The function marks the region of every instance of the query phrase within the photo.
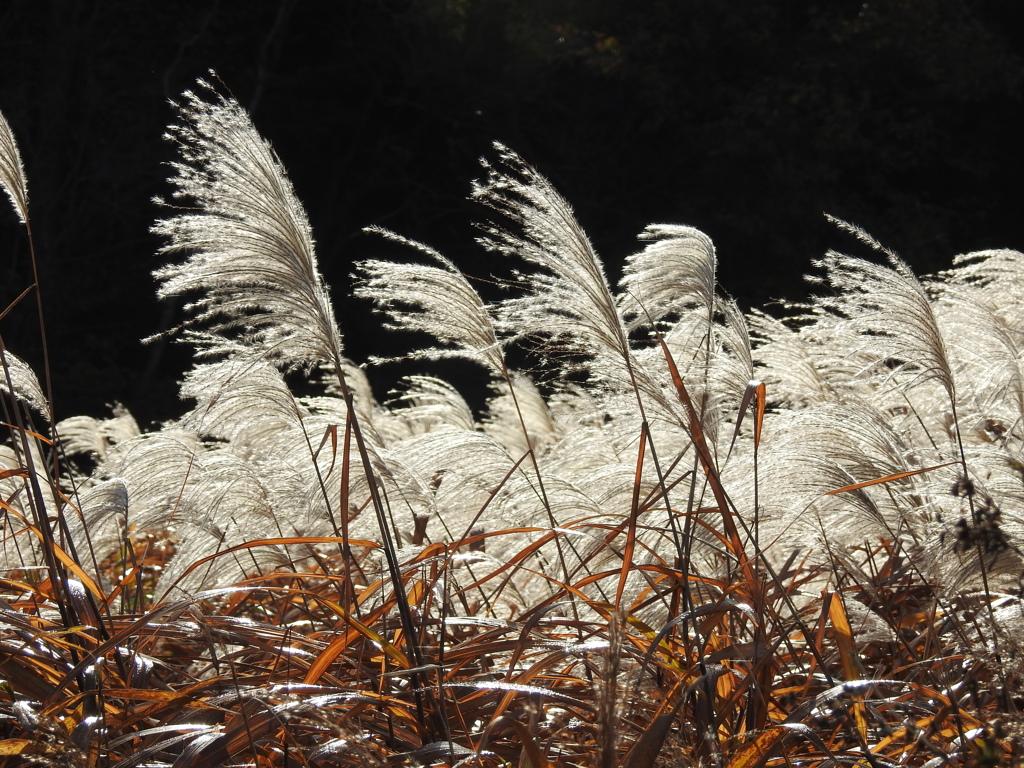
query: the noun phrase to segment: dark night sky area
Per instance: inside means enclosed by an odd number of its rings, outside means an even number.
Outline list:
[[[924,273],[943,269],[955,253],[997,247],[1024,249],[1021,136],[1024,6],[1015,0],[895,0],[815,3],[808,0],[419,0],[140,2],[136,0],[22,1],[0,7],[0,105],[20,143],[28,178],[58,415],[104,414],[106,403],[123,402],[144,422],[177,416],[176,383],[189,364],[188,350],[176,345],[141,346],[137,340],[180,321],[180,306],[158,304],[150,272],[161,264],[148,226],[161,212],[150,199],[165,194],[171,148],[160,136],[174,114],[167,103],[212,68],[251,113],[259,130],[272,141],[311,217],[322,270],[332,287],[350,358],[360,362],[373,352],[399,353],[410,340],[381,335],[368,305],[348,298],[352,261],[385,255],[415,258],[360,232],[367,225],[379,224],[440,249],[473,276],[503,275],[509,268],[475,246],[472,222],[485,214],[465,198],[492,140],[502,140],[540,169],[571,202],[614,279],[646,223],[687,223],[704,229],[717,243],[722,288],[748,307],[807,292],[801,277],[828,247],[856,252],[856,244],[824,223],[823,210],[860,225]],[[32,282],[24,233],[10,210],[0,213],[0,300],[6,306]],[[7,347],[39,365],[39,336],[33,305],[26,300],[3,319],[0,329]],[[384,397],[395,372],[378,376],[378,397]]]

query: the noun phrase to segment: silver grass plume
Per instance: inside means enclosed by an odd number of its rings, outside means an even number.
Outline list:
[[[350,418],[344,400],[336,397],[294,398],[279,370],[257,354],[240,350],[225,360],[200,364],[185,377],[181,395],[195,399],[200,405],[178,422],[192,433],[224,443],[224,449],[243,461],[245,470],[258,477],[275,525],[286,535],[340,535],[334,523],[342,513],[352,515],[375,490],[386,503],[399,507],[390,517],[400,523],[404,507],[419,512],[427,495],[405,471],[397,456],[384,452],[373,429],[364,429],[366,449],[372,471],[354,472],[347,480],[347,493],[355,507],[342,511],[336,507],[342,472],[338,451],[327,438]],[[269,530],[263,506],[248,504],[245,496],[235,495],[240,505],[221,504],[220,519],[231,521],[223,530],[208,526],[191,534],[189,545],[200,549],[230,534]],[[348,533],[358,538],[373,538],[376,523],[371,515],[359,515],[349,521]],[[188,498],[200,498],[212,475],[195,473]]]
[[[202,455],[200,461],[191,467],[192,481],[184,487],[178,502],[180,519],[177,528],[178,551],[162,572],[157,586],[158,592],[170,593],[176,588],[193,593],[204,587],[236,582],[249,574],[279,570],[296,561],[299,557],[290,557],[281,545],[259,547],[216,558],[198,568],[192,569],[198,561],[261,536],[283,536],[290,532],[272,504],[261,467],[255,466],[225,449],[216,448]]]
[[[629,370],[632,361],[625,327],[611,292],[602,264],[568,203],[542,175],[507,147],[497,142],[494,146],[499,154],[498,166],[482,161],[487,173],[486,179],[474,183],[472,196],[505,216],[521,228],[520,233],[495,225],[485,225],[480,243],[490,250],[521,258],[541,270],[522,277],[528,294],[499,304],[499,328],[525,336],[537,334],[554,338],[569,351],[595,358],[588,368],[599,377],[626,379],[622,375],[623,363]]]
[[[258,469],[272,501],[274,515],[291,534],[296,526],[309,526],[311,515],[329,521],[337,511],[318,496],[329,479],[327,472],[334,462],[331,452],[324,450],[316,459],[310,454],[328,430],[346,422],[348,415],[341,398],[317,398],[318,411],[330,411],[326,418],[317,418],[288,388],[280,371],[256,353],[240,351],[225,360],[201,364],[186,375],[181,387],[182,396],[196,400],[199,405],[179,421],[180,425],[196,435],[225,443],[230,451]],[[349,487],[353,493],[366,482],[359,472],[354,474]],[[239,510],[235,515],[240,524],[263,525],[260,520],[245,521]],[[311,472],[313,461],[319,470]]]
[[[725,328],[714,324],[715,314],[721,303],[716,295],[717,277],[717,259],[712,239],[694,227],[662,224],[647,226],[638,238],[649,243],[644,249],[628,256],[620,286],[619,307],[633,329],[674,319],[676,325],[664,336],[667,343],[670,335],[681,341],[684,348],[670,343],[671,351],[682,371],[706,431],[714,432],[714,419],[708,399],[712,392],[711,370],[714,356],[723,361],[718,337]],[[661,350],[656,347],[647,354],[639,354],[649,371],[659,370],[658,379],[670,381]],[[747,374],[738,385],[741,394],[749,379]],[[734,320],[737,313],[728,314],[728,307],[723,305],[729,318]],[[674,397],[667,401],[674,407]],[[742,354],[749,355],[749,346]]]
[[[18,568],[45,562],[41,540],[33,532],[34,509],[39,497],[33,495],[31,487],[48,488],[50,481],[46,470],[47,462],[44,456],[42,443],[38,440],[15,441],[12,445],[0,444],[0,496],[5,502],[4,525],[4,534],[0,539],[0,569]],[[49,509],[44,500],[43,509]]]
[[[500,303],[496,311],[499,331],[518,335],[547,337],[568,354],[587,359],[562,361],[568,370],[585,369],[593,382],[618,394],[629,392],[635,397],[641,420],[646,423],[645,396],[659,403],[662,409],[672,412],[674,403],[666,398],[662,387],[637,365],[629,343],[626,325],[613,296],[601,262],[569,205],[545,177],[504,145],[494,143],[499,156],[496,166],[482,159],[487,177],[474,183],[472,196],[515,224],[514,230],[495,224],[483,225],[480,243],[488,250],[520,258],[538,269],[520,277],[526,294]],[[544,503],[551,521],[566,519],[561,514],[570,514],[571,503],[563,507],[559,500],[543,489]],[[578,556],[575,545],[569,542],[574,555]]]
[[[425,488],[430,488],[438,524],[444,528],[449,541],[456,541],[469,532],[469,524],[482,508],[487,505],[490,494],[507,482],[506,477],[514,465],[514,461],[498,443],[479,431],[447,428],[411,437],[396,445],[389,454]],[[485,528],[493,525],[502,512],[500,504],[495,504],[487,508],[487,515],[480,525]],[[520,476],[513,482],[523,482]],[[524,524],[521,519],[514,524]],[[505,521],[510,527],[513,521]]]
[[[715,388],[736,399],[741,399],[748,385],[755,376],[755,372],[750,329],[744,314],[735,301],[728,299],[716,299],[715,305],[722,316],[722,322],[712,326],[718,341],[718,353],[713,362],[713,371],[717,384]]]
[[[127,531],[171,531],[178,544],[178,552],[161,574],[157,594],[175,587],[194,591],[204,586],[233,582],[264,567],[280,567],[288,561],[281,547],[263,547],[236,556],[219,558],[196,570],[179,582],[195,561],[263,535],[282,536],[293,532],[287,527],[288,517],[277,510],[271,484],[276,479],[265,466],[236,455],[232,445],[198,443],[194,433],[166,430],[139,436],[114,446],[93,477],[112,479],[86,485],[82,490],[79,514],[69,516],[69,527],[76,542],[87,540],[100,561],[117,552]]]
[[[438,430],[452,428],[467,431],[476,430],[476,423],[471,409],[459,391],[452,385],[440,379],[428,376],[410,376],[404,378],[400,383],[401,390],[395,399],[395,404],[403,403],[406,407],[393,411],[396,417],[407,424],[409,436]]]
[[[558,438],[558,432],[544,397],[526,374],[514,372],[508,381],[503,381],[495,385],[496,395],[488,401],[487,417],[482,426],[484,432],[497,441],[514,456],[523,456],[531,448],[541,452]]]
[[[192,92],[186,92],[179,107],[180,123],[169,128],[168,137],[176,142],[184,162],[171,164],[178,174],[170,180],[175,187],[173,198],[194,206],[191,211],[157,222],[153,231],[169,239],[161,254],[189,253],[186,262],[165,266],[154,273],[160,284],[158,296],[199,294],[187,307],[193,313],[192,325],[203,325],[212,342],[237,330],[251,337],[251,343],[283,367],[306,366],[323,361],[338,365],[343,347],[327,291],[319,274],[309,222],[278,158],[267,141],[258,134],[249,117],[235,99],[218,94],[202,80],[200,86],[211,93],[209,102]]]
[[[338,386],[351,413],[354,399],[346,381],[341,338],[328,294],[318,270],[309,223],[276,154],[255,129],[247,113],[237,103],[200,80],[200,86],[212,94],[209,101],[187,91],[179,107],[180,123],[171,127],[167,136],[176,142],[184,162],[175,163],[174,198],[192,203],[193,210],[156,223],[154,230],[171,241],[160,253],[189,252],[185,263],[170,265],[155,272],[161,298],[181,294],[199,294],[188,306],[198,353],[222,354],[237,338],[282,368],[310,367],[323,363],[338,377]],[[369,486],[394,584],[401,581],[383,504],[374,480]],[[373,474],[372,462],[358,419],[350,421],[365,474]],[[412,620],[405,600],[398,601],[408,636],[413,637]],[[414,658],[419,658],[419,649],[409,648]]]
[[[468,359],[481,364],[500,375],[505,367],[492,319],[482,299],[462,272],[449,260],[432,248],[378,227],[370,227],[365,230],[416,249],[432,259],[438,266],[371,260],[359,262],[357,268],[361,281],[355,292],[356,296],[373,300],[390,319],[387,327],[430,334],[444,345],[419,349],[405,357],[430,359],[451,358]],[[385,362],[378,358],[373,362]]]
[[[1019,305],[1022,301],[1018,291],[1005,291],[1008,284],[1018,287],[1024,284],[1024,256],[1021,252],[1007,249],[994,249],[958,255],[954,259],[955,268],[944,273],[950,282],[973,285],[983,289],[994,289],[999,291],[999,304]]]
[[[140,428],[132,415],[123,405],[115,404],[112,417],[107,419],[98,419],[88,416],[75,416],[60,421],[57,425],[62,450],[67,456],[84,455],[100,461],[104,460],[112,447],[141,434]]]
[[[506,383],[515,408],[519,411],[516,389],[511,383],[515,374],[506,366],[495,322],[489,310],[465,276],[447,259],[430,247],[379,228],[370,228],[375,232],[395,241],[415,248],[435,261],[439,267],[366,260],[358,266],[362,280],[356,295],[372,299],[391,317],[391,327],[425,332],[434,336],[443,345],[425,349],[407,356],[432,359],[451,357],[467,359],[481,364]],[[537,491],[553,528],[558,526],[547,502],[541,471],[535,453],[530,460],[537,472]],[[532,452],[529,428],[520,409],[518,416],[527,451]],[[568,212],[568,205],[549,188],[555,207],[562,206]],[[496,200],[485,195],[487,202],[497,208]],[[585,242],[586,238],[575,224],[580,238]],[[546,181],[537,174],[536,179],[546,185]],[[556,540],[556,546],[560,551],[563,545]]]
[[[1002,249],[977,252],[957,256],[954,260],[955,268],[944,273],[944,287],[963,286],[973,289],[975,300],[981,302],[1007,326],[1013,333],[1018,335],[1024,332],[1024,254],[1016,251]]]
[[[807,343],[807,339],[784,322],[756,309],[748,318],[755,345],[753,355],[757,362],[756,373],[764,378],[770,389],[774,398],[787,407],[799,407],[812,403],[826,402],[835,399],[836,395],[824,374],[820,362],[812,353],[812,345]]]
[[[281,446],[266,442],[269,438],[287,433],[289,437],[300,426],[301,418],[296,401],[279,370],[257,353],[239,350],[225,360],[201,363],[186,375],[180,386],[181,397],[196,400],[197,406],[179,421],[182,426],[203,438],[226,441],[236,446],[259,446],[275,452],[281,450]],[[257,412],[260,418],[252,418]]]
[[[188,515],[180,514],[180,502],[185,490],[196,480],[191,469],[202,461],[203,448],[197,442],[194,435],[165,430],[159,432],[140,435],[113,446],[88,483],[84,484],[79,505],[82,515],[68,515],[73,540],[80,545],[88,541],[96,556],[101,560],[117,551],[122,542],[126,524],[136,531],[162,532],[175,528]],[[100,486],[112,489],[123,486],[124,504],[108,504],[109,496],[102,493],[92,494],[92,490]],[[118,484],[105,485],[107,477]]]
[[[954,379],[945,344],[929,297],[908,266],[896,255],[881,246],[861,229],[835,219],[830,220],[887,256],[890,266],[886,267],[831,251],[816,264],[827,271],[826,281],[836,291],[833,296],[816,298],[817,306],[831,313],[855,336],[859,352],[867,355],[872,364],[913,373],[912,384],[934,379],[945,389],[951,401],[955,400]]]
[[[0,112],[0,185],[11,200],[12,205],[22,224],[28,224],[28,204],[27,181],[20,153],[13,133],[4,115]]]
[[[620,285],[622,296],[620,304],[633,325],[642,325],[650,319],[656,321],[669,314],[677,314],[694,307],[710,312],[715,300],[717,260],[713,243],[707,235],[693,227],[674,225],[648,225],[639,238],[651,242],[643,250],[628,257]]]
[[[955,371],[961,384],[960,396],[965,410],[969,407],[977,420],[994,419],[1006,426],[1014,427],[1024,416],[1024,372],[1020,355],[1020,329],[1011,326],[1005,315],[992,307],[981,290],[974,286],[945,282],[934,284],[933,289],[937,295],[936,310],[944,324],[951,329],[949,349],[954,358]]]
[[[480,226],[484,234],[477,241],[489,250],[522,259],[537,269],[519,277],[526,293],[496,305],[497,327],[501,333],[546,338],[572,356],[560,362],[565,369],[586,371],[595,385],[616,394],[631,393],[635,399],[640,422],[646,424],[645,396],[664,401],[663,388],[637,365],[630,347],[627,329],[612,292],[601,262],[569,205],[544,176],[505,146],[495,142],[498,164],[481,161],[487,175],[474,183],[472,197],[508,219],[515,226],[510,229],[495,223]],[[560,520],[558,503],[545,489],[547,482],[538,469],[538,488],[552,524]],[[578,555],[571,540],[568,546]]]
[[[8,351],[0,349],[0,392],[4,392],[22,401],[42,414],[52,423],[52,416],[47,399],[35,374],[29,365],[20,358]]]

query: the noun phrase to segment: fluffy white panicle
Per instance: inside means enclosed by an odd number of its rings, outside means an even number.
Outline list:
[[[0,392],[11,394],[44,415],[47,419],[52,421],[49,405],[41,386],[34,372],[26,362],[12,353],[5,350],[0,350]]]
[[[1019,422],[1024,416],[1024,373],[1020,351],[1020,329],[1014,327],[1012,319],[986,301],[983,292],[974,286],[945,283],[933,285],[937,296],[935,307],[937,316],[947,330],[948,346],[958,383],[958,395],[962,404],[961,415],[969,417],[972,410],[986,419],[994,420],[1005,427]]]
[[[500,163],[493,166],[483,161],[488,176],[474,184],[473,196],[512,221],[520,230],[515,232],[497,224],[484,226],[480,242],[488,249],[520,258],[541,270],[522,276],[528,294],[500,304],[500,328],[522,336],[537,334],[557,339],[567,350],[595,358],[590,370],[608,378],[623,378],[621,367],[631,359],[626,330],[611,293],[601,262],[565,199],[560,196],[548,180],[506,147],[496,143]]]
[[[834,398],[835,394],[814,352],[817,348],[813,345],[796,329],[789,326],[781,320],[760,311],[755,311],[748,317],[751,333],[755,341],[754,357],[757,363],[756,375],[765,379],[774,399],[787,407],[800,407],[817,402],[826,402]]]
[[[37,483],[43,488],[48,481],[47,462],[44,456],[42,442],[30,439],[27,444],[29,454],[26,455],[19,440],[14,446],[0,444],[0,496],[4,501],[3,527],[4,534],[0,539],[0,569],[16,568],[42,563],[42,555],[39,537],[33,533],[31,484]]]
[[[267,483],[272,480],[265,468],[234,455],[230,447],[222,445],[204,446],[188,433],[166,430],[160,433],[138,436],[115,446],[80,495],[80,514],[68,515],[69,530],[80,547],[87,539],[91,550],[101,561],[115,554],[123,544],[124,537],[140,531],[170,533],[179,544],[179,553],[162,575],[158,592],[175,587],[191,590],[233,582],[267,564],[274,568],[284,562],[279,548],[266,547],[237,556],[224,556],[191,571],[192,565],[203,558],[252,539],[254,531],[270,537],[291,531],[287,515],[278,515]]]
[[[118,551],[126,531],[165,534],[190,521],[188,514],[181,506],[181,502],[196,480],[205,450],[191,435],[166,429],[160,432],[137,436],[109,448],[106,458],[80,490],[79,506],[82,513],[67,516],[73,539],[82,547],[88,537],[90,549],[100,561]]]
[[[1024,285],[1024,253],[1006,249],[994,249],[959,255],[954,260],[955,268],[945,273],[950,282],[963,285],[970,285],[980,289],[982,293],[1004,311],[1013,308],[1020,308],[1024,302],[1021,289]]]
[[[886,254],[890,265],[886,267],[831,251],[816,264],[826,270],[826,281],[835,290],[832,295],[819,297],[816,301],[818,307],[838,318],[843,331],[849,331],[858,345],[847,351],[848,355],[863,355],[874,368],[883,366],[891,370],[911,373],[911,383],[937,379],[950,398],[954,398],[954,380],[945,344],[928,295],[908,266],[894,254],[884,249],[859,228],[837,221],[839,225],[855,234],[858,238]]]
[[[28,223],[28,203],[27,182],[21,156],[13,133],[4,115],[0,112],[0,185],[8,196],[22,224]]]
[[[61,421],[56,425],[62,448],[66,455],[86,455],[98,460],[104,460],[112,447],[140,434],[141,430],[131,413],[122,405],[116,404],[113,409],[113,417],[106,419],[99,419],[88,416],[75,416]]]
[[[406,407],[394,410],[397,417],[408,424],[408,434],[413,435],[445,428],[453,428],[470,431],[476,428],[474,417],[471,409],[457,389],[447,382],[433,377],[423,376],[411,376],[401,380],[401,390],[394,403],[404,403]]]
[[[516,457],[522,456],[531,448],[541,451],[558,438],[558,432],[544,397],[526,374],[513,372],[510,383],[504,380],[495,386],[497,394],[488,401],[488,414],[483,426],[484,431]]]
[[[367,230],[416,249],[436,262],[437,266],[370,260],[359,262],[356,266],[361,279],[354,295],[373,300],[389,319],[388,328],[425,332],[438,340],[442,345],[415,350],[405,357],[434,359],[456,357],[468,359],[483,364],[499,374],[504,365],[492,319],[482,299],[467,279],[452,262],[433,249],[380,228],[372,227]]]
[[[297,403],[279,371],[259,355],[239,353],[220,361],[199,363],[186,376],[181,385],[181,397],[197,401],[195,407],[181,419],[182,426],[205,438],[228,441],[237,446],[250,445],[262,446],[262,450],[283,450],[283,446],[273,444],[284,433],[291,433],[300,421]]]
[[[707,235],[693,227],[674,225],[648,225],[639,238],[650,242],[643,250],[628,257],[620,287],[622,293],[621,306],[634,325],[643,325],[650,319],[657,320],[667,315],[678,314],[687,309],[697,307],[709,313],[715,302],[717,260],[713,243]]]
[[[180,123],[169,128],[169,137],[177,143],[183,161],[175,164],[174,199],[192,210],[157,223],[153,231],[168,238],[163,254],[189,253],[186,262],[169,265],[154,273],[160,282],[159,296],[196,295],[189,308],[193,314],[191,323],[209,335],[211,343],[236,331],[270,359],[285,367],[305,366],[322,361],[338,364],[342,347],[329,296],[318,271],[308,219],[273,149],[256,131],[248,115],[233,98],[222,96],[201,80],[200,86],[211,95],[209,102],[192,92],[185,93],[179,109]]]

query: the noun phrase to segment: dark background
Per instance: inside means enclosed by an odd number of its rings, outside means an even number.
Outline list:
[[[150,199],[166,193],[171,146],[160,137],[173,112],[167,103],[213,67],[276,147],[312,220],[322,270],[332,286],[349,356],[360,363],[372,352],[399,353],[410,340],[382,336],[367,304],[348,298],[352,261],[394,252],[360,229],[375,223],[431,244],[479,277],[509,269],[475,246],[472,222],[484,214],[465,198],[492,139],[502,140],[539,168],[573,204],[615,281],[622,258],[637,249],[636,236],[648,222],[687,223],[707,231],[717,244],[722,286],[746,307],[807,293],[801,276],[826,249],[855,247],[823,220],[823,210],[862,226],[924,273],[944,268],[958,252],[995,247],[1024,248],[1021,137],[1024,3],[1014,0],[771,0],[312,0],[179,2],[10,0],[0,8],[0,106],[17,136],[26,166],[59,418],[79,413],[104,414],[106,404],[121,400],[144,422],[177,416],[176,381],[188,365],[187,349],[136,341],[180,320],[180,306],[156,302],[150,272],[160,264],[148,227],[160,212]],[[0,302],[6,307],[31,281],[26,240],[12,211],[0,210]],[[39,336],[32,301],[25,301],[2,320],[6,346],[38,365]],[[389,369],[374,376],[381,398],[397,374]]]

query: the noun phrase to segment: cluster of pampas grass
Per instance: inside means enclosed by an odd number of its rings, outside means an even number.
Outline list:
[[[180,390],[188,412],[145,434],[123,408],[107,419],[56,418],[36,374],[0,342],[6,444],[0,447],[0,754],[13,765],[506,765],[713,765],[725,768],[782,764],[992,765],[1024,749],[1024,601],[1024,369],[1024,254],[997,250],[958,257],[948,272],[923,280],[860,229],[837,220],[838,229],[877,252],[873,261],[830,252],[816,263],[819,296],[778,316],[744,312],[718,291],[714,243],[692,226],[650,225],[616,289],[570,207],[548,180],[511,150],[498,144],[471,193],[488,211],[478,243],[517,266],[509,297],[489,304],[452,262],[429,246],[378,228],[379,236],[409,245],[409,262],[361,260],[355,295],[374,302],[388,327],[434,337],[409,358],[457,357],[486,369],[494,389],[479,418],[455,385],[427,375],[410,376],[387,403],[375,398],[362,369],[346,356],[305,213],[276,155],[237,102],[203,83],[183,96],[169,136],[179,148],[169,215],[154,226],[166,242],[158,295],[186,297],[187,318],[173,334],[196,352]],[[0,119],[0,181],[31,241],[26,178],[13,133]],[[526,347],[542,383],[508,361],[510,345]],[[288,385],[301,374],[304,396]]]

